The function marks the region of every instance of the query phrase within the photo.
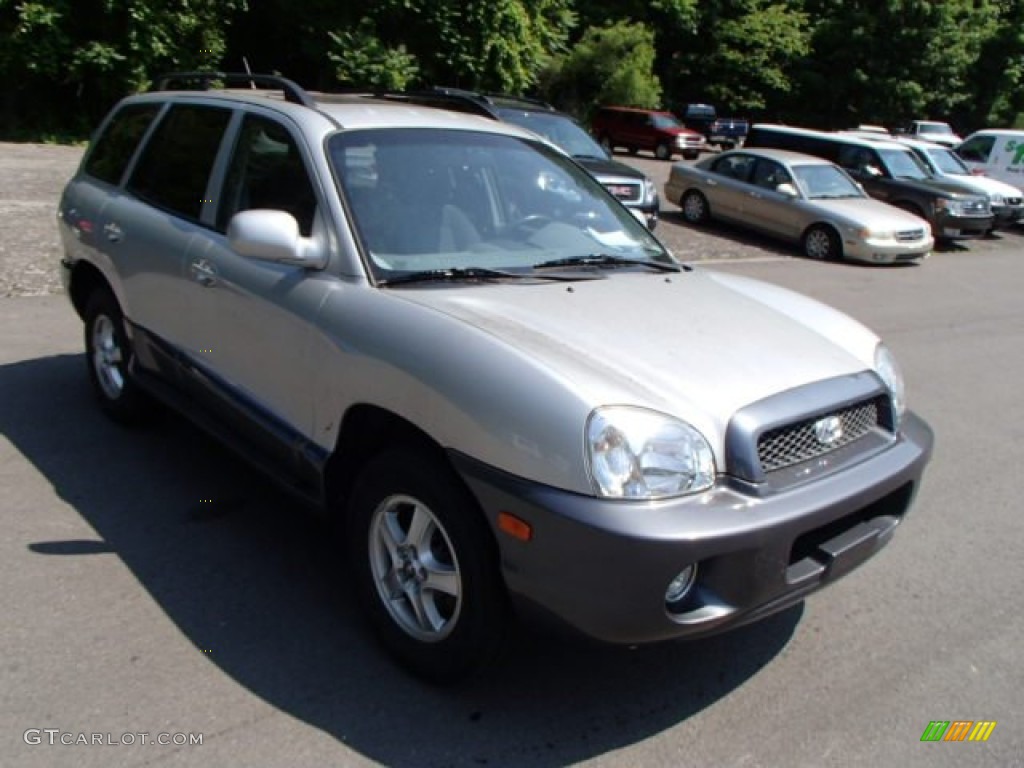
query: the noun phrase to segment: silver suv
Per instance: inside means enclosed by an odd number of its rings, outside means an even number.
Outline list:
[[[380,641],[409,669],[433,681],[455,680],[493,659],[514,606],[536,605],[592,637],[629,644],[719,632],[792,605],[866,560],[887,543],[908,510],[931,452],[931,431],[907,409],[903,383],[893,356],[871,331],[833,309],[772,285],[683,266],[606,189],[556,148],[515,126],[483,118],[363,97],[317,97],[278,77],[245,78],[275,90],[164,90],[168,84],[231,79],[204,72],[164,80],[156,91],[127,98],[104,120],[59,205],[64,277],[70,301],[84,322],[87,366],[100,406],[118,422],[138,420],[158,401],[193,419],[341,525],[356,592]]]

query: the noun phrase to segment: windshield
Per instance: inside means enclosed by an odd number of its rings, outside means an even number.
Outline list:
[[[673,265],[677,264],[645,227],[585,171],[552,147],[517,137],[470,131],[397,128],[342,132],[330,138],[328,148],[333,169],[349,208],[371,272],[380,282],[414,273],[453,270],[496,270],[530,273],[536,266],[559,260],[593,259],[597,256]]]
[[[919,133],[924,134],[947,135],[951,135],[954,133],[948,124],[939,122],[934,123],[918,123],[918,129]]]
[[[925,151],[932,164],[942,173],[952,175],[970,175],[969,169],[952,150],[944,149],[932,149],[930,148]]]
[[[923,180],[931,178],[931,174],[911,150],[887,149],[879,148],[878,153],[892,177],[902,179]]]
[[[660,129],[680,129],[684,127],[682,123],[672,115],[664,114],[656,114],[652,116],[653,127]]]
[[[508,122],[515,124],[541,136],[574,157],[590,157],[607,159],[608,155],[600,145],[582,128],[572,120],[562,115],[512,109],[499,109],[500,116]]]
[[[865,196],[863,192],[849,176],[837,167],[832,165],[798,165],[791,168],[797,183],[808,199],[835,199],[859,197]]]

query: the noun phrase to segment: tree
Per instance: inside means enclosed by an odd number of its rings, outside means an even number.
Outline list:
[[[820,20],[813,31],[811,64],[801,80],[802,103],[814,106],[822,122],[835,127],[864,122],[888,124],[915,117],[945,118],[972,103],[975,84],[968,79],[971,68],[983,47],[986,35],[992,33],[994,5],[984,0],[949,0],[940,4],[923,0],[807,0],[807,10]]]
[[[541,79],[541,90],[552,101],[584,118],[597,104],[611,104],[642,107],[658,107],[661,100],[661,86],[653,71],[655,52],[653,33],[640,23],[619,22],[608,26],[588,29],[570,53],[553,61]]]
[[[83,130],[93,125],[119,97],[142,88],[161,71],[209,67],[219,61],[225,49],[225,27],[233,12],[245,7],[245,0],[38,0],[31,2],[0,0],[0,32],[6,44],[0,50],[0,69],[7,86],[0,118],[5,132],[54,127]],[[80,106],[68,114],[65,107],[70,100]]]

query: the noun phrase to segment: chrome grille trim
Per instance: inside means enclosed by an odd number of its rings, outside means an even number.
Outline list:
[[[771,430],[762,434],[758,441],[758,456],[763,470],[767,473],[824,455],[856,441],[878,426],[879,404],[873,399],[833,413],[809,418],[795,424]],[[815,426],[828,417],[836,417],[841,428],[838,438],[833,442],[826,444],[815,435]]]
[[[895,421],[890,398],[884,384],[875,372],[866,370],[859,373],[840,376],[796,387],[752,403],[735,412],[728,424],[725,436],[725,468],[728,475],[744,485],[748,493],[771,494],[781,489],[839,469],[887,447],[895,438]],[[827,453],[768,472],[757,450],[762,437],[777,431],[792,430],[808,422],[812,424],[825,417],[861,408],[866,403],[875,404],[874,426],[855,440],[844,442]],[[856,418],[852,429],[859,431]]]
[[[918,229],[899,231],[895,233],[895,239],[899,242],[915,242],[923,239],[925,235],[925,231],[922,227]]]

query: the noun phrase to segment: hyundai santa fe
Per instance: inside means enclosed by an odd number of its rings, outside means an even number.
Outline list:
[[[117,422],[137,422],[159,403],[195,421],[338,525],[353,589],[376,636],[401,664],[429,680],[449,683],[492,661],[516,608],[536,605],[588,636],[624,645],[698,636],[736,627],[792,605],[864,562],[891,540],[912,502],[931,452],[931,430],[910,410],[897,360],[873,332],[834,309],[770,284],[683,265],[591,175],[537,135],[500,121],[360,96],[315,97],[282,77],[244,75],[244,89],[224,88],[237,78],[219,73],[181,73],[160,79],[153,91],[123,99],[101,125],[59,204],[63,276],[71,303],[83,320],[87,370],[100,407]]]

